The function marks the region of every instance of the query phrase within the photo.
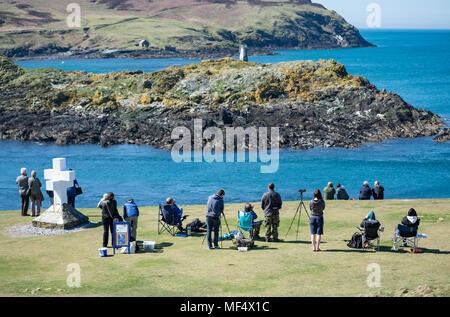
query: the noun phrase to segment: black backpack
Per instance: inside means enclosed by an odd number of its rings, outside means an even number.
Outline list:
[[[351,248],[355,248],[359,249],[362,248],[362,234],[357,232],[353,234],[351,239],[347,245],[347,246]]]

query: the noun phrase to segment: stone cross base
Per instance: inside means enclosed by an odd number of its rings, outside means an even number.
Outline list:
[[[53,205],[39,216],[33,220],[32,225],[36,227],[51,229],[66,229],[70,228],[89,222],[89,218],[81,213],[71,206],[67,204],[61,205]]]

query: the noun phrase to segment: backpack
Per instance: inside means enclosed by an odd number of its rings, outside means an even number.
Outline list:
[[[190,227],[192,232],[201,232],[205,230],[206,230],[206,223],[201,222],[198,218],[195,218],[194,220],[187,225],[187,227]]]
[[[359,249],[362,248],[362,235],[359,233],[357,232],[353,234],[351,239],[347,245],[347,246],[351,248],[355,248]]]

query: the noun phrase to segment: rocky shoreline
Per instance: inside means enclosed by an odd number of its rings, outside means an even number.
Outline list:
[[[318,146],[352,148],[361,146],[365,142],[376,142],[393,138],[411,138],[436,135],[444,124],[438,116],[429,111],[415,108],[408,104],[397,94],[379,90],[364,78],[348,74],[344,66],[333,61],[299,61],[273,65],[269,64],[248,63],[228,58],[217,60],[209,60],[181,67],[172,67],[153,73],[145,73],[140,71],[111,73],[103,75],[80,72],[66,72],[58,70],[24,70],[4,58],[0,62],[3,81],[0,79],[0,139],[11,139],[23,141],[55,142],[59,145],[97,143],[105,147],[115,144],[147,144],[162,149],[171,149],[175,141],[170,136],[176,127],[185,126],[192,132],[194,119],[202,119],[203,128],[214,127],[224,131],[231,127],[279,127],[280,135],[279,144],[281,148],[306,149]],[[214,141],[204,139],[203,144]]]

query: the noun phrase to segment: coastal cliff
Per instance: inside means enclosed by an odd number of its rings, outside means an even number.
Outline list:
[[[26,141],[55,142],[59,144],[74,144],[97,143],[106,146],[120,143],[145,144],[164,149],[170,149],[174,143],[170,134],[176,126],[185,126],[192,130],[194,119],[203,119],[203,128],[217,127],[223,130],[227,127],[280,127],[280,148],[309,149],[317,146],[350,148],[359,147],[362,143],[394,138],[410,138],[435,135],[444,124],[437,115],[429,111],[415,108],[408,104],[398,95],[392,92],[380,91],[365,78],[348,74],[344,66],[332,60],[286,62],[273,65],[245,62],[229,58],[202,61],[181,67],[171,67],[152,73],[139,71],[98,74],[79,71],[71,72],[54,69],[42,69],[28,70],[20,68],[5,57],[0,57],[0,138]]]

